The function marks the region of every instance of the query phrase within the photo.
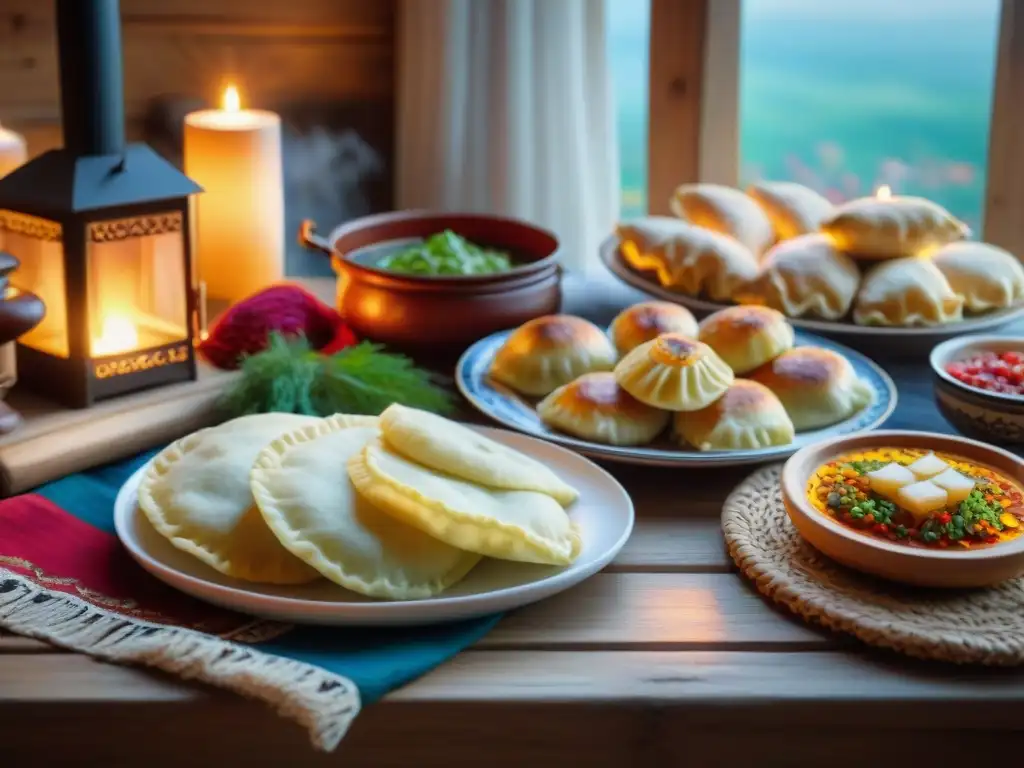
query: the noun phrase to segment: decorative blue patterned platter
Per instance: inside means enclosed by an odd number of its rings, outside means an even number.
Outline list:
[[[479,411],[506,427],[563,445],[593,458],[632,464],[697,467],[746,465],[783,459],[807,445],[823,439],[874,429],[882,425],[895,409],[897,398],[896,386],[886,372],[865,356],[833,341],[798,331],[796,335],[796,346],[817,346],[835,351],[848,359],[859,377],[869,383],[875,394],[873,401],[849,419],[826,428],[798,433],[791,444],[756,450],[712,451],[685,450],[663,436],[648,446],[626,447],[612,446],[584,440],[551,429],[540,420],[531,401],[490,379],[488,374],[493,358],[512,331],[503,331],[484,338],[472,345],[461,357],[456,367],[455,380],[460,391]]]

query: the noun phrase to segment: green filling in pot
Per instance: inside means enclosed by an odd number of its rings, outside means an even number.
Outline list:
[[[510,256],[504,252],[482,248],[468,241],[449,229],[433,235],[423,242],[385,256],[377,264],[378,268],[399,273],[431,276],[454,275],[475,275],[507,272],[513,268]]]

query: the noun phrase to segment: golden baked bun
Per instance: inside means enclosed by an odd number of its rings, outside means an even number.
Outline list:
[[[663,333],[676,332],[695,339],[698,332],[698,324],[692,313],[687,309],[679,305],[663,301],[650,301],[636,304],[620,312],[614,319],[610,328],[612,339],[620,355],[624,355],[640,344],[649,341]]]
[[[582,318],[566,315],[550,315],[533,319],[523,324],[511,334],[496,354],[490,370],[491,377],[524,395],[541,397],[585,373],[613,369],[617,359],[615,349],[607,335],[598,327]]]
[[[838,207],[822,224],[822,231],[831,237],[839,249],[858,258],[880,260],[917,255],[948,243],[964,239],[970,234],[970,229],[941,206],[924,198],[899,196],[890,198],[866,197],[852,200]]]
[[[965,309],[972,312],[981,312],[1008,307],[1024,299],[1024,267],[1014,255],[998,247],[979,242],[959,242],[946,245],[933,255],[932,261],[946,278],[954,292],[963,298]]]
[[[856,299],[853,314],[854,322],[861,325],[898,326],[933,326],[961,320],[964,300],[954,292],[945,277],[929,258],[907,257],[886,262],[875,267],[865,275]]]
[[[758,278],[739,292],[736,297],[741,303],[762,304],[780,311],[789,317],[815,316],[834,321],[847,314],[856,294],[862,277],[854,261],[836,248],[827,236],[817,233],[803,235],[778,243],[764,255]]]
[[[727,186],[707,183],[683,184],[674,191],[669,208],[676,216],[697,226],[735,238],[758,256],[772,244],[775,238],[773,227],[767,215],[755,201],[741,191]]]
[[[734,380],[733,370],[707,345],[678,333],[666,333],[635,348],[618,363],[614,370],[615,378],[619,385],[635,398],[652,407],[670,411],[686,411],[700,409],[717,399]]]
[[[835,206],[825,197],[809,187],[793,182],[782,181],[776,182],[763,181],[751,185],[747,190],[747,194],[757,202],[765,212],[773,227],[777,241],[784,241],[801,235],[818,231],[822,223],[833,211]]]
[[[765,306],[737,306],[720,310],[701,320],[698,339],[711,347],[737,375],[741,375],[762,365],[794,345],[794,331],[784,316],[776,310]]]
[[[696,411],[675,413],[673,421],[676,436],[700,451],[719,450],[756,449],[792,443],[795,435],[794,426],[781,402],[771,391],[759,383],[744,379],[736,379],[723,395],[705,408]]]
[[[596,372],[584,375],[554,391],[538,404],[537,411],[543,423],[561,431],[584,439],[617,446],[642,445],[651,442],[668,425],[670,414],[642,403],[619,386],[612,372]]]
[[[736,289],[757,276],[757,258],[752,251],[736,239],[718,232],[666,217],[646,217],[618,225],[617,231],[620,241],[620,252],[626,262],[639,271],[654,271],[663,287],[690,295],[705,294],[717,301],[731,300]]]
[[[872,388],[857,376],[853,367],[847,359],[834,351],[817,347],[805,346],[789,350],[750,374],[749,378],[767,387],[780,399],[797,431],[812,430],[832,425],[849,418],[871,402],[874,396]]]

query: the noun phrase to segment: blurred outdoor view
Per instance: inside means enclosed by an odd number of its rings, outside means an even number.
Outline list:
[[[837,201],[873,192],[879,184],[888,184],[897,192],[923,195],[943,204],[978,231],[981,223],[1000,0],[743,0],[741,43],[741,170],[743,184],[760,178],[793,180],[812,186]],[[618,116],[624,216],[645,211],[649,2],[645,0],[608,0],[608,39]]]

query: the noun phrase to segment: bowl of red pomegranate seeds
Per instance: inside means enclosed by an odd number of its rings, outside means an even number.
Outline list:
[[[963,434],[1000,444],[1024,444],[1024,338],[969,335],[955,338],[937,345],[930,354],[936,403],[943,416]]]

